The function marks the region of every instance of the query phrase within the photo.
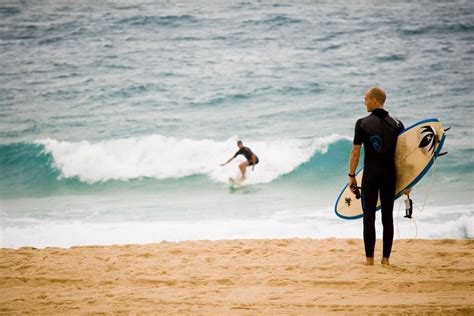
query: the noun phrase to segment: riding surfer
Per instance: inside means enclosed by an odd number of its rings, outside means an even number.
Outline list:
[[[227,162],[226,162],[220,165],[224,166],[230,162],[239,155],[244,155],[246,159],[246,161],[242,162],[239,166],[241,173],[241,177],[239,181],[243,181],[247,178],[245,177],[246,169],[248,166],[252,166],[252,171],[254,170],[255,166],[255,165],[259,163],[259,161],[258,157],[254,154],[250,148],[244,146],[242,141],[240,140],[236,143],[239,148],[239,149],[235,154],[234,156],[230,158]]]

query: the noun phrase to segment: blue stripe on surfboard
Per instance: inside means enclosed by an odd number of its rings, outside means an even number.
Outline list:
[[[335,205],[334,210],[337,216],[344,219],[355,219],[363,217],[363,214],[351,217],[347,217],[338,213],[337,211],[337,207],[339,200],[341,196],[344,192],[346,189],[348,185],[348,183],[347,183],[342,190],[339,195],[336,201]],[[364,169],[362,168],[361,168],[356,172],[356,176]]]
[[[420,174],[408,185],[402,190],[395,195],[395,200],[396,200],[403,195],[403,191],[416,185],[421,179],[428,171],[433,164],[435,160],[438,156],[443,146],[446,136],[443,132],[443,135],[439,145],[431,160],[428,163]],[[362,218],[363,214],[358,215],[354,216],[345,216],[337,212],[337,205],[341,196],[346,189],[348,185],[346,184],[340,193],[336,201],[334,209],[337,216],[344,219],[352,220]],[[426,119],[418,122],[403,130],[399,135],[401,135],[405,132],[419,125],[431,122],[440,122],[440,120],[436,118],[429,118],[431,119]],[[375,210],[377,211],[381,209],[381,205]],[[360,168],[357,174],[363,170],[363,168]]]

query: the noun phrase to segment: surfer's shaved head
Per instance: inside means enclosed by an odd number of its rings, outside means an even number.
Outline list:
[[[369,95],[375,99],[381,104],[383,105],[385,102],[386,98],[386,94],[383,88],[379,87],[372,87],[368,92]]]
[[[384,107],[384,103],[386,99],[386,94],[384,90],[380,87],[373,87],[367,91],[364,97],[364,104],[366,105],[367,109],[368,112],[372,112],[374,109],[378,108],[382,108]]]

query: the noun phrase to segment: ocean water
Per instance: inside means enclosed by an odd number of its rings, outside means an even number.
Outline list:
[[[425,118],[438,117],[450,130],[443,150],[450,153],[438,159],[432,171],[417,185],[413,193],[416,222],[405,219],[400,201],[395,202],[396,238],[474,238],[474,192],[472,184],[474,177],[474,73],[474,5],[468,1],[413,2],[331,1],[218,1],[106,2],[84,1],[7,1],[0,2],[0,247],[6,247],[141,243],[193,239],[362,237],[362,221],[344,221],[335,215],[332,207],[347,178],[348,159],[355,120],[366,115],[362,97],[367,89],[377,84],[387,89],[386,109],[408,126]],[[237,151],[236,140],[240,139],[261,158],[254,171],[248,170],[248,185],[236,190],[229,187],[227,179],[238,175],[238,159],[224,167],[219,166]],[[378,237],[382,228],[378,218]]]

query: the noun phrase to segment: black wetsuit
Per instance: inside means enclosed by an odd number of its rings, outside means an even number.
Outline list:
[[[242,147],[242,148],[238,150],[235,154],[233,158],[241,154],[245,156],[245,157],[249,163],[249,165],[253,165],[252,155],[255,155],[256,158],[255,165],[258,164],[259,160],[257,156],[247,147]]]
[[[382,109],[375,109],[371,114],[357,121],[355,128],[354,144],[359,145],[364,144],[364,150],[365,154],[364,163],[364,170],[362,182],[362,206],[364,214],[364,240],[366,257],[373,257],[376,239],[375,226],[375,214],[379,191],[381,200],[383,233],[383,257],[389,258],[393,241],[393,210],[395,191],[395,183],[396,179],[395,170],[395,149],[398,135],[404,128],[403,124],[398,120],[388,115],[388,112]]]

